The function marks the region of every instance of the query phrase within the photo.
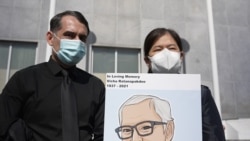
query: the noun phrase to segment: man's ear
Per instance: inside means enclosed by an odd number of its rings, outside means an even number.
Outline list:
[[[164,141],[171,141],[174,135],[174,121],[168,121],[167,126],[166,124],[165,134],[166,140]]]
[[[48,44],[51,46],[53,46],[53,42],[54,38],[53,33],[50,31],[48,31],[46,35],[46,39]]]

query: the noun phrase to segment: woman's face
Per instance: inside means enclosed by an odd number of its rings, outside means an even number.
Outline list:
[[[165,48],[169,50],[170,51],[181,52],[176,42],[172,36],[168,33],[167,33],[161,37],[154,43],[149,52],[149,56],[151,57],[163,50]]]

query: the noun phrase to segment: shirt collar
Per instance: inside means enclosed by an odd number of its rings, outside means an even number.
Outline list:
[[[53,75],[57,75],[60,71],[61,73],[62,68],[59,64],[52,59],[52,58],[51,56],[48,62],[48,66],[50,70],[53,74]]]
[[[51,71],[53,74],[54,75],[58,75],[62,70],[71,71],[75,70],[76,69],[76,65],[72,66],[71,68],[65,69],[59,65],[56,61],[52,59],[52,58],[51,56],[48,62],[48,66]]]

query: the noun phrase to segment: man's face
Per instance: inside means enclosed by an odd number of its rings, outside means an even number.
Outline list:
[[[50,46],[51,45],[54,49],[56,51],[58,51],[60,48],[60,39],[61,39],[80,40],[84,42],[86,42],[87,37],[88,33],[87,27],[83,24],[79,22],[77,18],[76,18],[72,16],[69,15],[62,17],[61,22],[61,27],[56,33],[52,33],[50,30],[47,34],[47,40]],[[55,54],[53,51],[52,57],[56,55]],[[56,34],[57,38],[53,35]]]
[[[125,139],[122,140],[125,141],[168,141],[167,137],[167,133],[168,132],[164,131],[163,124],[154,125],[152,129],[150,128],[150,124],[146,123],[138,124],[144,121],[156,121],[161,122],[161,119],[158,114],[156,114],[155,110],[153,106],[154,105],[150,105],[149,100],[145,100],[137,104],[126,106],[124,108],[122,112],[122,117],[121,126],[133,126],[138,125],[132,130],[133,134],[131,138]],[[137,133],[140,132],[142,133],[140,134],[149,134],[145,136],[141,136]],[[152,131],[151,135],[150,133],[150,129]],[[126,134],[126,128],[124,128]],[[137,129],[138,131],[135,130]]]

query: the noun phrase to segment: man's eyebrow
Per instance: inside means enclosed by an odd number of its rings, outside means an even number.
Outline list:
[[[64,35],[74,35],[75,37],[76,33],[71,31],[67,31],[62,34]]]
[[[76,32],[68,31],[64,32],[63,35],[64,35],[68,36],[66,35],[76,36],[78,34]],[[88,37],[87,36],[86,34],[82,33],[81,33],[77,36],[84,38]]]

